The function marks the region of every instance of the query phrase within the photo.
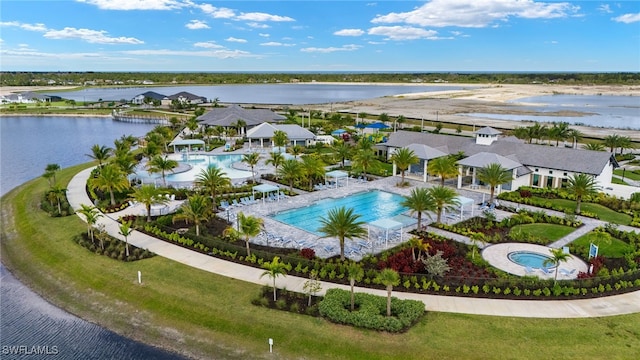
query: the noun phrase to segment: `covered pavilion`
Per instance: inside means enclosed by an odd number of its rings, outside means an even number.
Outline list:
[[[514,180],[517,176],[517,169],[524,166],[519,162],[498,154],[489,152],[478,152],[478,153],[458,161],[457,163],[459,166],[457,187],[462,188],[462,181],[463,167],[467,167],[472,169],[472,178],[471,185],[475,187],[476,185],[476,177],[477,169],[487,167],[488,165],[497,163],[506,170],[512,172],[512,177]],[[498,185],[498,191],[499,193],[503,185]]]
[[[256,192],[258,192],[262,194],[262,200],[263,204],[265,202],[266,194],[273,193],[271,192],[279,193],[280,188],[277,186],[269,184],[259,184],[261,185],[254,186],[252,189],[253,196],[255,197]],[[279,195],[277,198],[279,202]]]
[[[389,230],[401,229],[400,234],[400,240],[402,243],[402,232],[403,224],[390,218],[382,218],[369,223],[369,225],[385,230],[386,234],[385,239],[385,248],[388,248]],[[368,235],[370,238],[370,228],[368,231]]]
[[[197,150],[204,150],[205,141],[198,139],[174,139],[168,146],[173,146],[174,152],[189,151],[189,152]]]
[[[328,178],[333,180],[334,182],[335,180],[335,186],[337,189],[338,185],[338,182],[342,179],[346,179],[346,184],[344,185],[348,185],[348,181],[349,177],[348,173],[338,170],[332,170],[334,171],[327,172],[325,175],[325,182],[326,184]]]

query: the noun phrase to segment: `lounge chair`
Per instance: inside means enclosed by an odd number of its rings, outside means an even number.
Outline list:
[[[576,271],[576,269],[569,270],[561,268],[562,269],[559,269],[560,274],[565,276],[569,276],[573,275]]]
[[[244,206],[240,203],[239,203],[237,199],[233,199],[232,201],[232,205],[237,207]]]
[[[545,267],[541,268],[541,270],[544,274],[549,275],[553,275],[554,273],[554,269],[550,268],[546,268]]]
[[[528,274],[532,274],[534,273],[536,269],[529,266],[526,266],[525,269],[525,273]]]

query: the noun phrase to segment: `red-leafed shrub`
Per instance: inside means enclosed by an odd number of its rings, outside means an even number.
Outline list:
[[[452,245],[446,242],[436,241],[429,239],[425,241],[430,244],[428,251],[431,256],[435,255],[438,251],[442,251],[442,256],[444,259],[448,259],[457,254],[457,249]]]
[[[387,261],[381,261],[377,264],[379,269],[390,268],[399,272],[404,273],[418,273],[424,271],[424,264],[420,261],[413,261],[412,248],[406,248],[399,252],[388,257]]]
[[[300,252],[300,255],[305,258],[311,260],[314,258],[315,258],[315,250],[310,248],[302,248]]]
[[[532,194],[530,190],[522,189],[523,190],[519,190],[519,193],[522,198],[528,198],[532,197]]]

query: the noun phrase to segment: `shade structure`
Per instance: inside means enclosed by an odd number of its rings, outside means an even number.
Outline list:
[[[343,178],[346,179],[348,185],[348,179],[349,175],[346,172],[338,170],[334,170],[329,172],[325,173],[325,182],[327,178],[332,179],[336,182],[335,183],[336,189],[338,186],[338,181]]]
[[[390,218],[383,218],[372,222],[368,224],[375,227],[380,228],[386,231],[385,244],[385,248],[386,248],[388,244],[388,240],[389,230],[399,229],[398,228],[402,229],[403,225],[402,223],[394,220]],[[402,235],[402,230],[401,232],[401,237]]]
[[[473,216],[473,207],[474,201],[473,199],[461,196],[457,196],[456,199],[460,206],[460,218],[462,221],[464,208],[466,206],[470,206],[471,208],[471,216]]]
[[[261,185],[253,186],[252,191],[255,198],[255,192],[259,192],[263,194],[262,199],[263,204],[265,200],[265,198],[264,193],[279,192],[279,188],[278,186],[267,184],[259,184]],[[278,199],[279,201],[279,196]]]
[[[381,122],[376,122],[378,123],[374,123],[366,125],[366,128],[379,129],[385,129],[390,127]]]
[[[331,134],[332,135],[336,136],[346,133],[347,131],[343,129],[339,129],[332,131]]]

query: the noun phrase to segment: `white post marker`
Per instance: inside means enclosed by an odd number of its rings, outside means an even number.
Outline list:
[[[271,338],[268,339],[269,347],[269,352],[272,353],[273,345],[273,339]]]
[[[141,271],[138,271],[138,283],[141,284]]]

